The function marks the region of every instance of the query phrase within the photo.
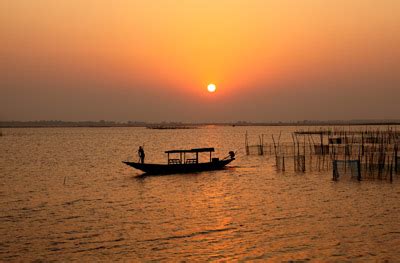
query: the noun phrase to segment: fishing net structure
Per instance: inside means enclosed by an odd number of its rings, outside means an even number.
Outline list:
[[[283,155],[278,155],[275,157],[276,165],[277,170],[284,171],[285,171],[285,156]]]
[[[281,171],[285,171],[285,165],[297,172],[305,172],[307,167],[307,171],[317,170],[320,171],[333,169],[333,180],[346,176],[353,177],[360,180],[362,178],[393,179],[393,174],[400,174],[400,131],[389,127],[386,130],[377,128],[371,129],[367,127],[365,130],[360,129],[346,130],[343,128],[338,129],[332,128],[306,131],[298,130],[291,133],[291,137],[286,134],[281,138],[281,134],[263,134],[259,135],[257,144],[249,144],[247,131],[245,137],[245,147],[247,155],[264,155],[275,156],[275,161],[277,169]]]
[[[305,156],[303,155],[297,155],[295,156],[294,157],[294,170],[297,171],[305,172],[306,170],[306,165]]]
[[[361,179],[361,168],[360,161],[358,160],[334,160],[333,163],[333,179],[336,180],[340,178],[340,177],[349,176],[353,178]]]
[[[245,150],[247,155],[271,155],[273,152],[273,147],[272,149],[271,145],[248,145],[250,146],[246,146]]]

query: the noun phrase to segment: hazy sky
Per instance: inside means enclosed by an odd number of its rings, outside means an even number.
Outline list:
[[[188,121],[192,122],[211,121],[281,121],[312,119],[400,119],[400,0],[184,0],[129,1],[75,0],[0,0],[0,120],[99,120]],[[207,93],[207,83],[217,84],[217,93]]]

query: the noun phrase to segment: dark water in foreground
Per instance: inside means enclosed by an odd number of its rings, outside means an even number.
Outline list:
[[[54,260],[58,261],[81,260],[173,261],[238,260],[304,260],[343,261],[398,260],[400,256],[400,178],[395,177],[393,184],[384,181],[357,181],[343,178],[337,182],[332,181],[330,172],[309,171],[304,174],[296,173],[289,169],[285,172],[276,172],[271,158],[243,155],[245,130],[254,135],[283,131],[284,139],[294,127],[206,127],[193,130],[153,130],[141,128],[78,128],[32,129],[3,129],[4,136],[0,140],[0,261]],[[226,170],[186,175],[177,175],[137,178],[138,172],[121,163],[129,154],[137,160],[136,149],[144,142],[147,162],[165,162],[163,151],[168,149],[210,146],[218,148],[217,156],[224,157],[229,150],[239,150],[237,160]]]

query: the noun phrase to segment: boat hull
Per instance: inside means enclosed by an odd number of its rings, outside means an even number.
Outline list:
[[[222,169],[228,164],[234,160],[234,158],[230,159],[204,163],[190,164],[168,164],[170,165],[164,164],[145,164],[133,162],[123,161],[125,164],[134,168],[142,171],[148,174],[160,175],[165,174],[188,173],[207,171],[217,170]]]

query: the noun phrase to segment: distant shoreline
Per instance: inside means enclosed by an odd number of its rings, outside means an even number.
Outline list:
[[[133,123],[111,122],[74,122],[52,121],[36,121],[31,122],[0,122],[0,128],[110,128],[117,127],[121,128],[136,127],[149,128],[154,129],[154,127],[166,127],[162,129],[172,129],[193,128],[212,125],[217,126],[230,126],[234,127],[253,126],[329,126],[361,126],[365,125],[372,126],[383,126],[400,125],[400,121],[351,121],[345,122],[347,121],[317,122],[306,121],[302,122],[286,122],[264,123],[238,122],[240,123]]]

